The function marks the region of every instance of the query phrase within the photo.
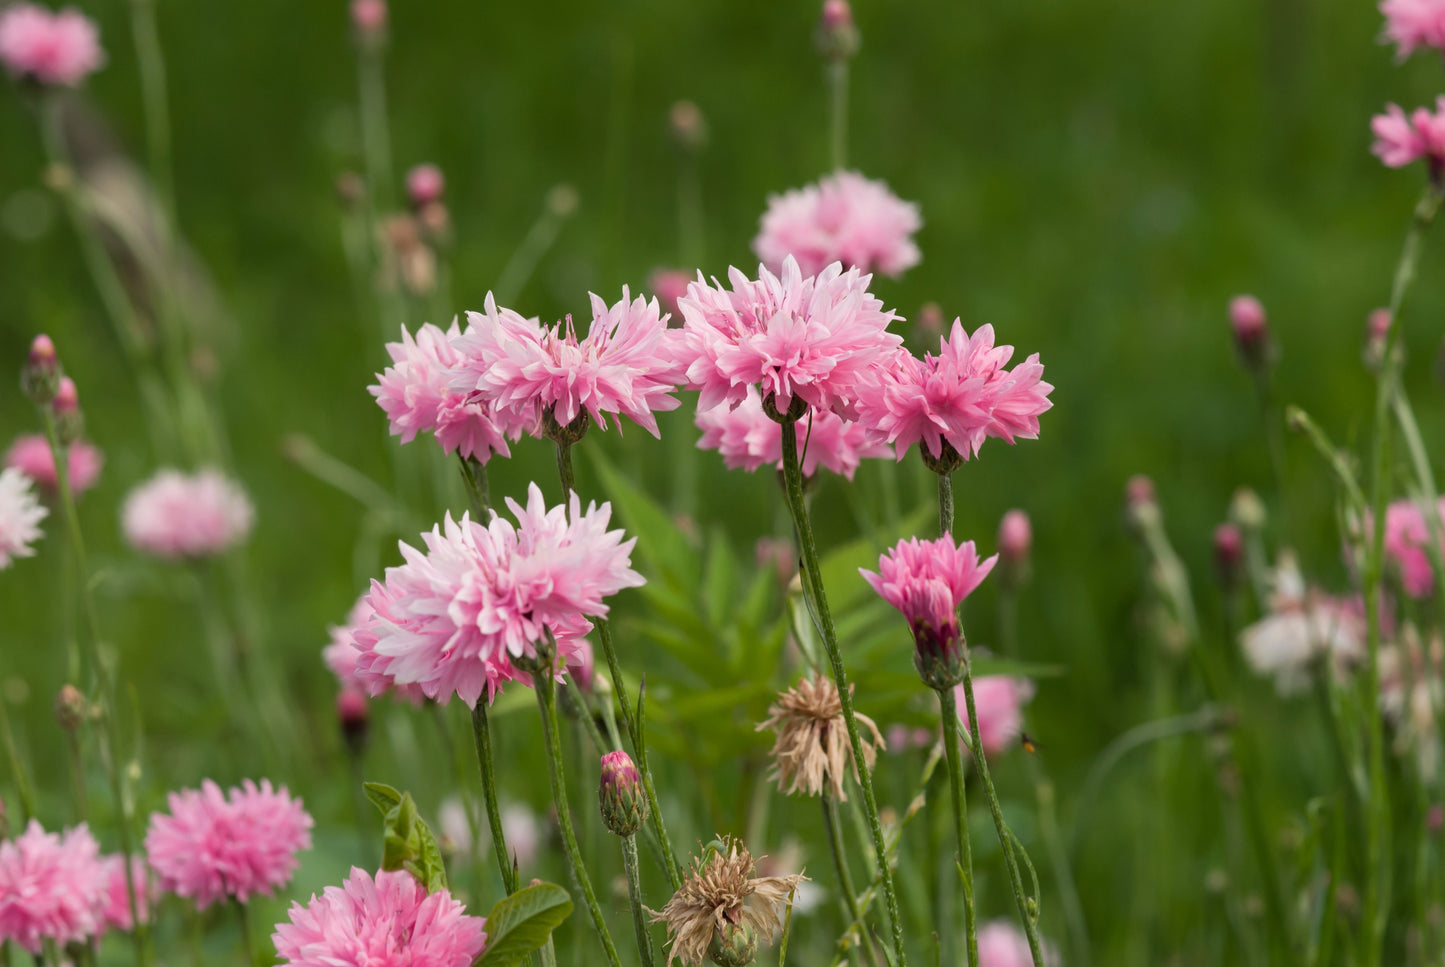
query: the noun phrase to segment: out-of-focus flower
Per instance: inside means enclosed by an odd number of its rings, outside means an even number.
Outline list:
[[[380,872],[373,876],[354,866],[345,884],[326,888],[320,897],[314,895],[306,906],[293,902],[288,922],[277,924],[272,940],[283,963],[298,967],[334,967],[365,964],[369,967],[468,967],[486,946],[485,919],[465,914],[465,907],[443,888],[431,893],[407,871]]]
[[[818,410],[829,410],[853,419],[859,386],[881,357],[901,344],[901,338],[885,328],[896,315],[867,291],[871,276],[833,262],[816,275],[803,276],[794,257],[788,255],[778,276],[761,266],[755,282],[735,268],[729,270],[730,289],[699,276],[678,304],[684,316],[683,339],[679,351],[690,387],[701,391],[698,409],[707,410],[724,403],[734,407],[746,399],[748,386],[756,387],[765,403],[770,399],[779,414],[789,413],[795,398]]]
[[[550,328],[497,305],[489,292],[482,313],[468,312],[468,328],[453,343],[464,358],[451,370],[451,390],[478,396],[492,405],[494,412],[538,426],[549,417],[559,427],[568,427],[584,413],[606,430],[608,414],[629,419],[653,435],[659,435],[654,412],[668,411],[680,405],[672,394],[683,378],[673,351],[674,338],[656,300],[633,299],[625,286],[622,299],[609,307],[599,296],[591,295],[593,319],[586,338],[579,338],[570,318]]]
[[[1227,588],[1234,588],[1238,583],[1243,573],[1244,561],[1244,538],[1239,526],[1231,522],[1224,522],[1217,526],[1213,535],[1213,553],[1216,572],[1222,585]]]
[[[973,682],[976,714],[979,722],[979,735],[986,756],[993,756],[1003,751],[1022,733],[1022,706],[1034,696],[1034,685],[1026,679],[1003,675],[977,677]],[[961,725],[966,733],[972,734],[962,685],[955,688],[956,704]]]
[[[1445,670],[1445,644],[1437,631],[1428,643],[1424,642],[1414,624],[1406,624],[1397,643],[1383,647],[1380,652],[1380,709],[1394,728],[1394,746],[1398,755],[1413,751],[1421,775],[1430,782],[1438,775],[1441,755],[1440,731],[1436,724],[1437,709],[1445,698],[1445,686],[1441,683]]]
[[[1376,139],[1371,149],[1387,167],[1404,167],[1422,158],[1426,159],[1434,178],[1445,164],[1445,95],[1438,99],[1435,112],[1423,107],[1415,110],[1408,117],[1398,105],[1388,104],[1386,113],[1373,117],[1371,127]]]
[[[336,677],[343,689],[353,689],[366,693],[371,688],[357,673],[357,661],[360,654],[355,641],[356,632],[368,622],[374,613],[369,594],[364,594],[353,604],[345,625],[330,627],[330,643],[322,649],[323,661]],[[404,685],[385,690],[399,698],[420,706],[426,698],[418,686]],[[371,690],[372,695],[380,693]]]
[[[1026,511],[1019,509],[1011,509],[1004,514],[1000,522],[998,537],[998,548],[1001,559],[1005,561],[1015,561],[1026,560],[1030,554],[1032,539],[1032,531],[1030,519]]]
[[[723,404],[698,413],[694,422],[704,431],[697,448],[718,450],[729,468],[753,471],[762,466],[782,467],[782,427],[765,413],[757,391],[750,386],[743,400],[734,410]],[[851,480],[863,458],[893,456],[892,450],[878,432],[857,422],[845,420],[829,410],[814,411],[800,423],[796,436],[803,476],[813,476],[820,465]]]
[[[1397,45],[1398,57],[1402,61],[1418,48],[1427,46],[1445,50],[1445,3],[1440,0],[1383,0],[1378,7],[1386,21],[1381,40]]]
[[[4,456],[4,466],[19,469],[40,487],[50,493],[56,492],[58,480],[52,451],[44,435],[33,434],[18,436]],[[100,451],[88,443],[77,441],[69,446],[67,456],[68,477],[72,496],[78,496],[94,485],[100,473],[104,460]]]
[[[1011,921],[993,920],[980,926],[977,933],[978,953],[978,967],[1033,967],[1033,960],[1027,937],[1019,927]],[[1058,967],[1059,961],[1057,953],[1051,946],[1043,944],[1043,967]]]
[[[122,855],[113,854],[101,857],[103,883],[101,890],[101,918],[104,927],[126,932],[133,928],[129,891],[125,875],[126,864]],[[131,882],[134,888],[137,911],[142,923],[150,922],[150,907],[155,899],[155,893],[151,886],[146,861],[142,856],[134,855],[131,859]]]
[[[445,452],[487,463],[493,454],[509,457],[508,438],[515,440],[533,424],[494,412],[487,403],[473,395],[451,390],[449,370],[464,363],[464,356],[452,343],[461,333],[455,320],[447,331],[429,323],[422,326],[413,337],[403,325],[401,342],[386,344],[394,365],[377,375],[378,383],[368,388],[389,419],[392,434],[408,444],[421,432],[432,432]]]
[[[836,62],[845,61],[853,56],[859,48],[861,42],[849,0],[824,0],[816,34],[817,48],[825,60]]]
[[[55,396],[51,403],[51,409],[55,422],[55,431],[57,440],[62,447],[68,447],[80,440],[84,431],[84,416],[79,403],[77,386],[71,378],[63,376],[60,380]]]
[[[1364,656],[1366,631],[1361,606],[1356,602],[1332,597],[1307,586],[1292,555],[1285,551],[1282,555],[1272,578],[1273,590],[1267,615],[1241,631],[1240,641],[1247,661],[1256,673],[1272,677],[1280,694],[1293,694],[1307,686],[1314,662],[1327,659],[1336,674],[1343,674]]]
[[[445,190],[445,178],[440,168],[436,164],[424,163],[412,167],[406,177],[407,198],[415,209],[421,209],[441,199]]]
[[[385,582],[374,582],[368,599],[374,613],[355,633],[358,677],[373,695],[397,685],[417,685],[428,697],[444,703],[454,694],[472,707],[485,694],[491,700],[504,682],[531,679],[514,665],[514,659],[534,656],[549,634],[557,641],[557,656],[563,663],[580,649],[579,641],[592,627],[587,617],[607,614],[606,597],[645,582],[629,565],[635,539],[623,540],[622,530],[607,530],[612,507],[588,504],[585,514],[575,492],[567,505],[546,509],[539,486],[532,483],[525,508],[508,498],[517,526],[496,514],[486,527],[465,516],[458,522],[450,518],[423,537],[425,551],[401,544],[405,564],[387,570]]]
[[[336,706],[337,718],[344,740],[352,752],[359,754],[364,746],[369,723],[369,710],[367,698],[363,691],[353,688],[345,688],[337,695]]]
[[[1427,548],[1430,544],[1430,527],[1416,500],[1405,499],[1393,503],[1387,508],[1384,539],[1385,554],[1397,567],[1402,588],[1410,597],[1423,598],[1430,594],[1434,585],[1434,572]],[[1440,514],[1445,515],[1445,497],[1436,503]]]
[[[29,3],[15,3],[0,11],[0,61],[12,76],[31,79],[40,83],[75,87],[106,62],[95,23],[75,8],[66,8],[57,12]]]
[[[1270,354],[1269,332],[1266,312],[1261,302],[1254,296],[1245,294],[1233,297],[1228,304],[1228,314],[1237,349],[1246,366],[1255,369],[1268,363]]]
[[[310,848],[312,819],[284,787],[275,790],[267,779],[259,785],[249,780],[225,793],[213,782],[207,779],[199,790],[184,790],[168,794],[169,813],[152,814],[144,846],[161,889],[191,900],[201,911],[228,897],[244,903],[255,895],[271,895],[289,882],[298,865],[297,853]]]
[[[54,343],[48,335],[40,334],[33,338],[21,376],[22,392],[34,403],[41,405],[50,403],[57,393],[62,373]]]
[[[1392,316],[1388,308],[1378,308],[1370,312],[1367,318],[1366,333],[1363,355],[1366,366],[1376,371],[1382,363],[1392,321]]]
[[[679,960],[688,967],[697,967],[709,959],[721,963],[720,956],[730,955],[729,963],[745,964],[753,962],[745,951],[755,951],[759,941],[769,942],[782,930],[782,916],[791,894],[805,878],[800,874],[756,878],[756,865],[748,849],[736,840],[723,839],[723,848],[711,850],[702,858],[694,858],[691,873],[659,913],[650,913],[654,922],[665,922],[671,943],[668,964]]]
[[[795,257],[803,275],[816,275],[835,260],[847,267],[896,277],[920,262],[920,252],[912,238],[922,225],[918,206],[895,197],[884,182],[867,179],[859,172],[842,171],[823,177],[817,184],[771,196],[752,245],[754,253],[773,273],[779,273],[787,256]]]
[[[61,946],[97,935],[101,926],[103,872],[98,845],[84,823],[60,834],[47,832],[32,818],[23,834],[9,841],[0,841],[0,942],[11,941],[32,954],[39,955],[47,939]]]
[[[0,472],[0,570],[7,568],[15,558],[34,556],[34,550],[32,546],[42,535],[39,524],[50,512],[38,499],[31,485],[31,478],[18,468],[8,468]]]
[[[541,843],[541,831],[536,816],[531,809],[521,805],[510,804],[502,807],[501,821],[507,845],[520,869],[529,866],[536,857]]]
[[[669,112],[669,124],[673,138],[680,147],[688,151],[698,151],[706,145],[708,132],[705,118],[696,104],[687,100],[679,100],[672,105]]]
[[[437,279],[437,256],[432,246],[428,244],[426,228],[417,216],[404,212],[393,214],[381,221],[376,228],[382,259],[378,272],[379,285],[388,290],[395,290],[399,284],[414,295],[428,296],[435,290]]]
[[[691,280],[690,276],[683,270],[660,268],[653,271],[649,278],[648,287],[660,304],[662,309],[668,313],[675,325],[681,325],[681,318],[678,302],[686,293]]]
[[[385,0],[352,0],[350,11],[351,20],[358,37],[364,42],[373,43],[381,39],[387,26],[388,16],[388,8]]]
[[[852,747],[842,713],[840,694],[834,681],[826,675],[816,674],[781,693],[768,710],[769,717],[755,728],[759,731],[769,729],[776,733],[776,740],[770,754],[773,760],[772,778],[777,780],[781,791],[787,794],[830,795],[837,801],[847,801],[843,780],[849,771],[857,773]],[[874,721],[866,715],[857,714],[864,760],[870,768],[885,743]]]
[[[218,554],[241,542],[249,533],[254,523],[254,509],[242,489],[215,469],[204,469],[192,475],[166,468],[127,495],[121,513],[124,536],[135,548],[162,558],[196,558]]]

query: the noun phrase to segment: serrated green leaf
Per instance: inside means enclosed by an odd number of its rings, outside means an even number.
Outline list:
[[[384,817],[401,802],[402,794],[392,787],[386,784],[377,782],[364,782],[364,789],[368,799],[375,805]]]
[[[539,883],[520,890],[497,903],[490,912],[486,920],[487,946],[472,967],[515,967],[531,952],[540,949],[554,931],[573,911],[573,901],[565,889],[552,883]]]

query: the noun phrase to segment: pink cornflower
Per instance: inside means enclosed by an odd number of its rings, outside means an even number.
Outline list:
[[[38,499],[31,486],[31,478],[17,468],[8,468],[0,472],[0,570],[7,568],[15,558],[34,556],[32,545],[43,535],[38,525],[50,512]]]
[[[1022,733],[1022,706],[1034,696],[1034,685],[1026,679],[1003,675],[977,677],[973,682],[976,712],[979,723],[979,735],[986,755],[993,756],[1005,750]],[[965,732],[971,735],[972,730],[966,709],[966,699],[961,685],[955,688],[956,704],[961,724]]]
[[[125,863],[122,854],[114,854],[101,857],[102,877],[100,914],[103,927],[127,932],[133,928],[128,888],[125,876]],[[144,858],[135,854],[131,859],[131,880],[135,890],[137,911],[142,922],[150,922],[150,905],[154,897],[149,881],[148,869]]]
[[[95,23],[79,11],[69,7],[56,13],[31,3],[16,3],[0,11],[0,61],[12,76],[33,79],[41,83],[74,87],[105,63],[105,57]]]
[[[97,843],[84,823],[61,834],[47,832],[33,818],[22,834],[9,841],[0,841],[0,942],[11,941],[32,954],[39,954],[46,939],[62,946],[88,938],[99,932],[103,875]]]
[[[365,626],[374,614],[370,592],[359,597],[350,610],[346,624],[329,628],[330,642],[322,651],[323,661],[336,677],[343,690],[353,690],[365,693],[370,690],[368,684],[363,682],[357,671],[357,664],[360,654],[356,641],[357,631]],[[403,685],[381,691],[389,691],[396,697],[420,706],[426,698],[420,688],[413,685]]]
[[[1013,922],[1002,920],[995,920],[982,925],[977,931],[978,957],[978,967],[1032,967],[1033,960],[1027,937]],[[1053,964],[1054,960],[1046,955],[1045,966]]]
[[[1405,499],[1393,503],[1387,508],[1384,539],[1384,547],[1387,557],[1394,562],[1398,569],[1403,589],[1410,597],[1423,598],[1430,594],[1434,585],[1434,572],[1427,548],[1430,543],[1430,526],[1416,501]],[[1445,516],[1445,498],[1438,502],[1439,512]]]
[[[443,889],[430,894],[408,871],[378,872],[374,877],[355,866],[341,887],[327,887],[319,897],[314,894],[306,907],[294,902],[289,912],[289,922],[278,924],[271,939],[282,962],[298,967],[468,967],[478,957],[486,943],[485,918],[466,915],[464,906]]]
[[[775,273],[780,273],[785,259],[792,255],[804,275],[816,275],[835,260],[847,267],[896,277],[920,262],[921,255],[912,237],[922,225],[918,205],[898,199],[883,181],[869,180],[856,171],[840,171],[822,178],[817,184],[771,196],[761,220],[761,231],[752,243],[754,254]]]
[[[507,309],[498,309],[490,292],[482,313],[468,312],[468,327],[453,344],[465,358],[451,371],[451,390],[478,396],[512,418],[536,425],[550,416],[559,427],[566,427],[585,412],[605,431],[609,413],[619,420],[623,415],[656,437],[659,433],[653,411],[670,411],[680,403],[671,395],[683,378],[672,348],[675,340],[656,300],[633,299],[625,286],[622,300],[609,307],[598,295],[590,294],[593,319],[586,338],[579,338],[570,318],[550,328]]]
[[[57,486],[57,473],[49,443],[43,435],[33,434],[19,436],[6,453],[3,466],[18,468],[48,493],[54,493]],[[68,476],[72,496],[78,496],[95,484],[103,465],[103,457],[97,448],[83,441],[76,441],[70,445],[67,456]]]
[[[440,200],[445,190],[445,178],[440,168],[436,164],[425,163],[414,166],[407,174],[406,185],[408,198],[413,207],[420,208]]]
[[[1433,47],[1445,50],[1445,0],[1383,0],[1379,6],[1380,13],[1387,19],[1381,41],[1397,44],[1398,58],[1403,60],[1419,47]]]
[[[546,509],[539,486],[533,483],[525,507],[507,499],[517,526],[495,513],[487,526],[464,517],[458,522],[450,518],[423,537],[425,551],[401,544],[405,564],[387,570],[385,582],[375,582],[368,600],[376,613],[355,635],[358,677],[373,694],[398,685],[416,685],[430,698],[445,703],[454,694],[473,707],[484,693],[490,701],[504,682],[531,679],[514,665],[514,659],[533,656],[550,631],[563,664],[580,656],[582,636],[592,629],[587,616],[603,616],[609,609],[603,598],[644,581],[629,565],[634,539],[623,541],[622,530],[607,531],[612,507],[589,504],[585,513],[575,492],[567,505]]]
[[[245,904],[255,895],[270,895],[289,882],[298,865],[297,853],[310,848],[312,820],[299,800],[264,779],[258,787],[251,779],[225,793],[213,782],[207,779],[199,790],[184,790],[168,794],[169,813],[152,814],[144,846],[161,889],[192,900],[201,911],[228,897]]]
[[[1407,117],[1401,108],[1394,104],[1387,105],[1386,113],[1373,117],[1371,127],[1376,139],[1371,150],[1388,167],[1404,167],[1422,158],[1426,159],[1433,176],[1445,163],[1445,96],[1438,98],[1435,113],[1424,107],[1415,110]]]
[[[127,540],[137,549],[164,558],[197,558],[218,554],[241,542],[249,534],[254,522],[254,510],[245,492],[215,469],[204,469],[191,476],[172,469],[165,469],[127,495],[121,512],[122,528]]]
[[[699,449],[715,449],[720,452],[727,467],[751,472],[762,466],[782,467],[782,426],[766,415],[756,390],[749,386],[744,400],[734,409],[721,405],[697,414],[694,422],[704,433],[697,445]],[[802,419],[797,430],[797,448],[802,461],[802,474],[813,476],[820,465],[851,480],[863,457],[892,457],[892,450],[877,433],[859,423],[845,420],[825,409]]]
[[[1004,368],[1015,352],[1011,345],[995,346],[993,326],[980,326],[970,338],[957,318],[938,355],[927,354],[920,360],[903,351],[892,354],[863,385],[859,405],[861,421],[883,433],[901,461],[910,446],[917,442],[926,457],[947,464],[976,455],[986,439],[992,436],[1011,444],[1017,440],[1037,438],[1040,415],[1053,406],[1048,397],[1054,386],[1042,380],[1043,366],[1035,353],[1011,369]]]
[[[448,331],[427,323],[413,337],[403,325],[401,342],[386,345],[394,364],[377,376],[378,384],[367,387],[389,419],[392,434],[408,444],[421,432],[433,432],[445,453],[455,452],[485,464],[494,453],[510,457],[507,439],[515,440],[531,425],[522,420],[499,418],[484,401],[449,389],[449,370],[464,363],[464,356],[452,343],[461,333],[455,320]]]
[[[834,262],[817,275],[803,276],[794,257],[788,255],[778,276],[760,266],[758,281],[750,280],[736,268],[729,269],[730,289],[715,280],[710,286],[700,273],[678,305],[684,316],[683,339],[679,350],[690,388],[701,390],[699,408],[706,411],[724,402],[735,407],[746,398],[748,386],[757,387],[764,401],[771,397],[778,413],[788,413],[795,397],[817,410],[831,410],[846,418],[855,417],[854,403],[861,382],[880,357],[901,345],[901,338],[885,328],[897,316],[866,290],[872,277]]]

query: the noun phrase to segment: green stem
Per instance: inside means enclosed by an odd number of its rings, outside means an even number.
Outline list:
[[[496,856],[503,883],[509,895],[518,890],[518,876],[505,840],[496,793],[496,779],[492,752],[490,728],[485,700],[479,699],[472,712],[474,742],[476,749],[485,804],[492,837],[493,851]]]
[[[364,157],[368,185],[366,192],[374,224],[376,209],[389,209],[393,195],[392,164],[384,70],[384,51],[381,44],[363,40],[360,46],[358,61],[358,86]]]
[[[613,746],[604,738],[593,717],[586,698],[570,673],[566,675],[564,686],[571,702],[598,756],[602,755],[621,746]]]
[[[952,536],[955,515],[951,473],[936,473],[937,483],[940,528],[941,536]]]
[[[1039,767],[1035,756],[1028,756],[1030,768],[1034,780],[1039,812],[1039,825],[1054,871],[1072,941],[1072,959],[1076,967],[1087,967],[1091,959],[1089,935],[1068,853],[1064,848],[1056,814],[1054,786]]]
[[[799,465],[795,421],[781,423],[784,481],[788,501],[798,537],[805,588],[810,592],[837,687],[872,838],[887,905],[898,967],[906,966],[906,953],[901,916],[893,873],[890,867],[870,769],[865,757],[858,729],[849,682],[823,584],[817,548],[803,494],[803,481]]]
[[[624,866],[639,953],[644,967],[654,967],[655,961],[652,941],[648,930],[644,908],[639,873],[638,853],[635,834],[621,837]]]
[[[131,24],[139,69],[151,168],[165,223],[163,230],[169,235],[175,223],[175,199],[171,157],[171,138],[166,79],[166,68],[155,17],[155,0],[131,0]]]
[[[11,729],[5,699],[0,695],[0,733],[20,800],[21,811],[19,828],[23,828],[31,818],[37,816],[36,803],[27,768],[19,755]]]
[[[575,476],[571,452],[571,444],[563,440],[558,440],[556,446],[556,455],[558,471],[563,491],[562,496],[563,502],[567,503],[570,499],[570,495],[575,492]]]
[[[86,784],[79,737],[79,724],[66,728],[66,742],[72,781],[72,792],[77,822],[86,821]]]
[[[233,904],[237,910],[243,953],[247,967],[253,967],[256,963],[256,953],[251,934],[249,909],[247,903],[237,901]]]
[[[967,946],[967,964],[978,965],[977,929],[971,845],[967,824],[966,792],[961,758],[953,724],[958,722],[956,697],[952,688],[936,690],[944,729],[944,743],[950,778],[950,786],[959,859],[959,865],[964,889],[965,923]]]
[[[468,496],[473,519],[484,526],[489,522],[491,505],[488,475],[485,465],[474,458],[459,456],[460,471]]]
[[[836,58],[828,64],[828,80],[830,95],[830,156],[832,167],[835,171],[842,170],[846,164],[848,84],[848,76],[849,66],[846,58]]]
[[[839,886],[850,922],[862,922],[863,916],[847,861],[847,855],[839,820],[836,801],[825,791],[820,797],[824,821],[834,865],[839,878]],[[879,965],[878,955],[870,937],[864,935],[863,944],[874,967]]]

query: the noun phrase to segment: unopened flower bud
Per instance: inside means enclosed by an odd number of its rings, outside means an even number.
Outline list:
[[[966,643],[957,621],[953,619],[937,627],[922,621],[912,624],[915,646],[914,659],[915,667],[924,683],[936,691],[955,687],[963,681],[967,665],[967,654]]]
[[[1228,312],[1237,348],[1246,367],[1258,371],[1269,363],[1269,335],[1266,312],[1259,300],[1249,295],[1239,295],[1230,300]]]
[[[1148,476],[1140,474],[1132,477],[1126,482],[1126,517],[1131,527],[1139,532],[1157,524],[1159,520],[1159,509],[1157,504],[1153,482]]]
[[[350,15],[358,40],[365,45],[374,45],[384,40],[388,17],[388,8],[385,0],[353,0],[350,9]]]
[[[369,708],[366,696],[355,688],[345,688],[338,695],[336,702],[337,718],[345,741],[349,749],[355,754],[359,754],[364,746],[369,723]]]
[[[420,209],[442,198],[445,188],[445,178],[440,168],[434,164],[426,163],[413,167],[408,173],[406,180],[407,196],[413,208]]]
[[[715,925],[712,937],[707,952],[708,958],[719,967],[747,967],[755,962],[758,944],[756,932],[752,925],[745,921],[736,923],[724,918],[720,924]]]
[[[1027,513],[1020,509],[1011,509],[1005,513],[1000,523],[997,540],[999,559],[1000,578],[1010,589],[1016,589],[1027,581],[1029,568],[1032,537],[1031,523]]]
[[[669,122],[672,135],[677,144],[684,150],[692,152],[698,151],[706,145],[708,132],[705,118],[695,103],[685,100],[674,102],[669,112]]]
[[[69,732],[77,729],[84,723],[88,710],[87,702],[78,688],[70,684],[64,684],[56,696],[54,711],[58,723],[62,729]]]
[[[40,334],[33,339],[22,374],[21,385],[26,396],[35,403],[43,405],[52,401],[58,392],[61,376],[61,372],[57,353],[53,342],[48,335]]]
[[[860,36],[854,20],[850,4],[845,0],[825,0],[817,30],[816,39],[819,51],[825,60],[836,62],[846,61],[856,54],[860,46]]]
[[[1384,308],[1377,308],[1368,315],[1363,358],[1366,367],[1372,370],[1378,370],[1384,359],[1384,355],[1392,319],[1390,311]]]
[[[649,815],[649,806],[643,791],[640,773],[630,757],[625,751],[619,750],[604,754],[601,758],[601,779],[599,789],[600,809],[604,823],[610,831],[619,836],[632,836],[642,827]]]
[[[73,380],[68,377],[62,377],[52,404],[56,425],[57,436],[61,445],[67,447],[81,438],[84,432],[84,420],[78,398],[78,391]]]
[[[917,322],[919,330],[924,334],[931,337],[942,333],[946,323],[945,315],[940,305],[935,302],[927,302],[920,309]]]
[[[1216,572],[1220,582],[1226,588],[1234,588],[1238,583],[1241,576],[1244,557],[1244,545],[1243,536],[1239,527],[1233,523],[1226,522],[1218,525],[1213,534],[1213,550]]]
[[[1235,493],[1231,501],[1228,519],[1237,524],[1243,532],[1257,532],[1262,530],[1267,520],[1267,513],[1263,502],[1256,492],[1249,488],[1240,488]]]
[[[934,455],[926,445],[920,445],[919,452],[924,463],[930,470],[941,475],[950,474],[962,464],[963,460],[962,456],[947,439],[940,438],[940,451],[938,455]]]
[[[357,172],[347,171],[336,176],[335,189],[337,198],[342,207],[349,210],[359,205],[365,196],[366,187],[364,179]]]

